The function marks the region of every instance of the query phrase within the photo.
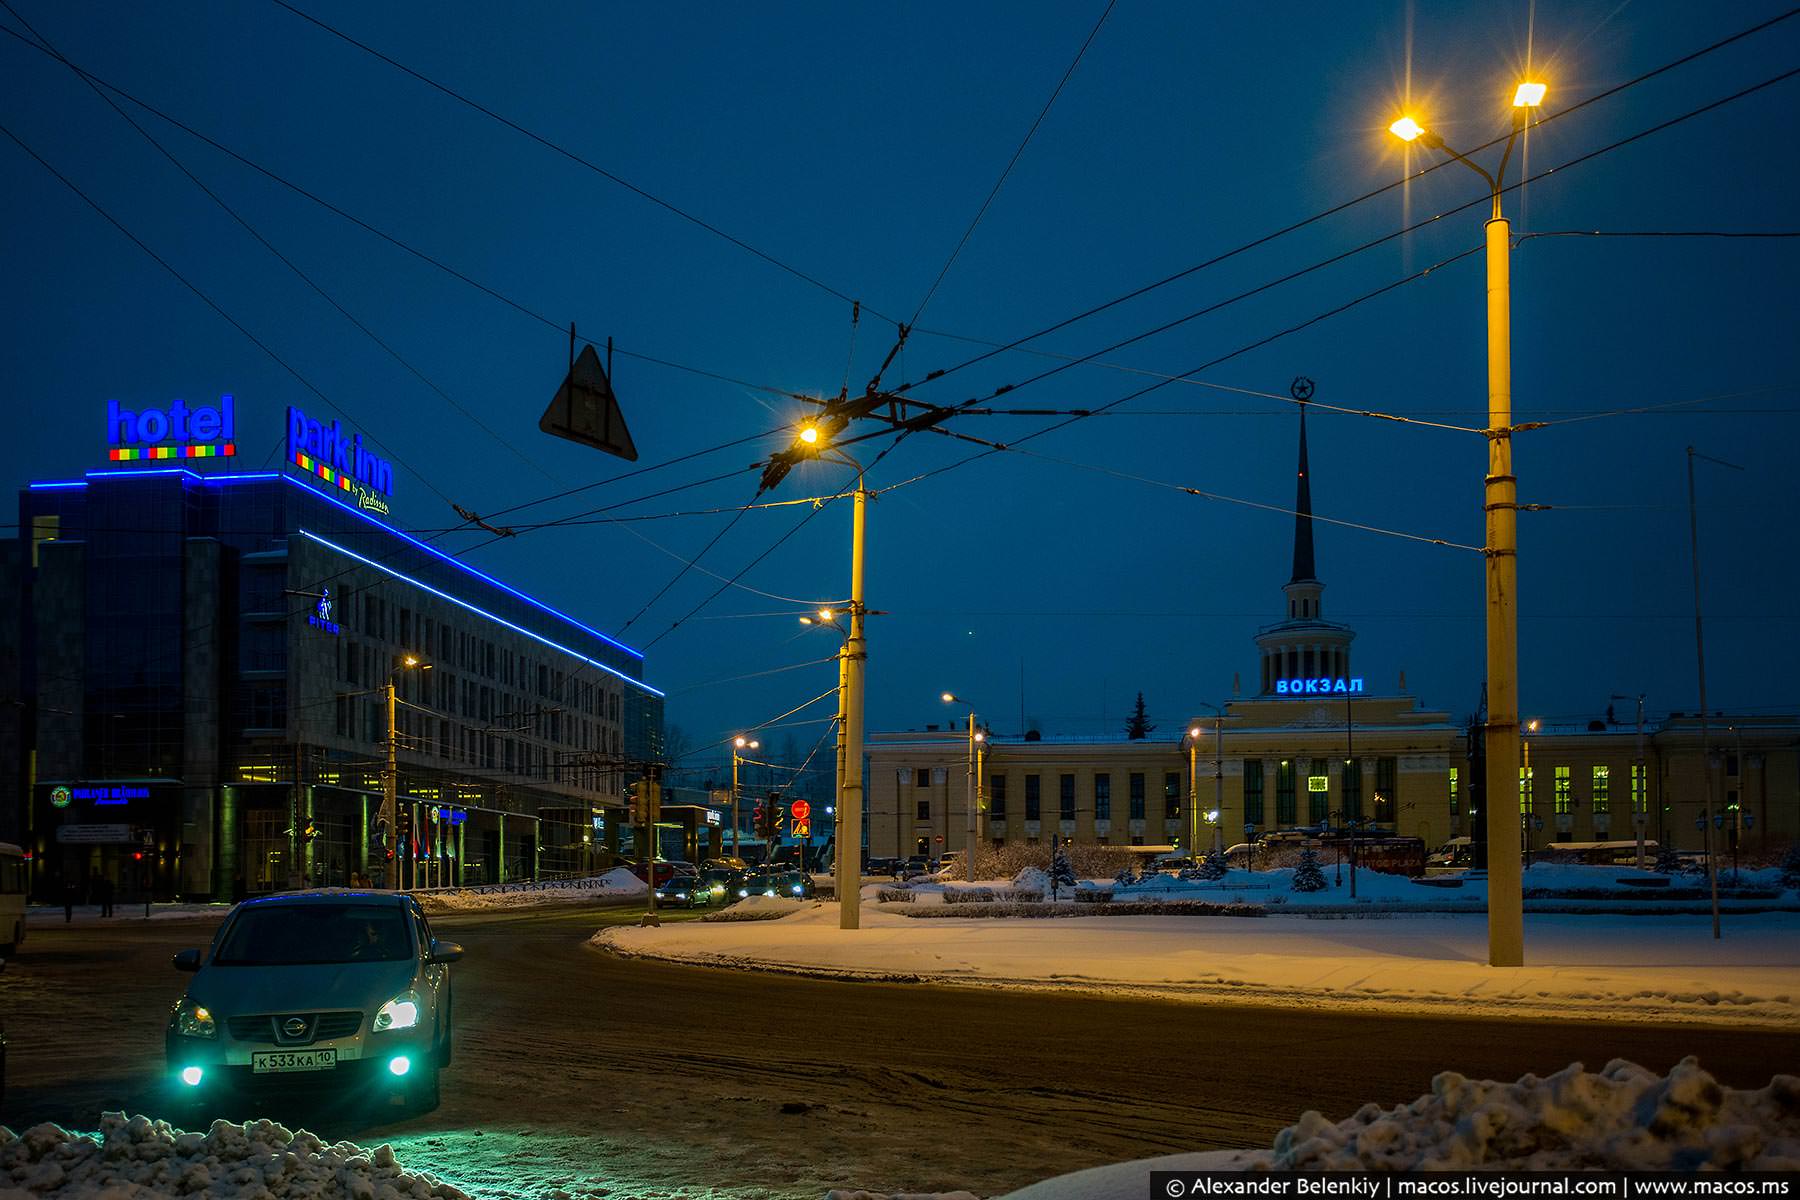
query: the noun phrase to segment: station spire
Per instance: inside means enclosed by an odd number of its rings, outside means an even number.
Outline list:
[[[1314,551],[1312,507],[1311,503],[1305,413],[1305,404],[1312,391],[1310,379],[1303,388],[1297,386],[1293,389],[1300,408],[1297,492],[1292,576],[1290,583],[1317,579]]]

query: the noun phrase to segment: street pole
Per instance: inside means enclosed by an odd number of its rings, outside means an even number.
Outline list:
[[[1222,713],[1215,716],[1214,764],[1215,768],[1215,807],[1212,820],[1213,832],[1213,848],[1215,852],[1222,852],[1222,828],[1221,823],[1223,818],[1222,795],[1222,762],[1223,736]]]
[[[390,872],[384,869],[389,890],[399,890],[399,870],[401,857],[397,843],[397,748],[396,725],[396,687],[391,673],[384,690],[386,725],[386,747],[381,818],[386,828],[384,853],[391,851],[393,855],[393,866]]]
[[[1200,728],[1196,726],[1190,729],[1188,738],[1190,775],[1189,806],[1190,842],[1187,851],[1188,857],[1198,862],[1199,828],[1199,815],[1197,785],[1197,753]]]
[[[968,750],[968,766],[966,795],[967,811],[967,834],[965,848],[965,876],[968,883],[974,883],[976,878],[975,857],[978,831],[976,799],[976,783],[977,773],[975,724],[976,714],[972,709],[968,716],[967,738]]]
[[[1708,741],[1708,720],[1701,603],[1694,460],[1696,455],[1738,470],[1734,465],[1700,454],[1691,445],[1686,448],[1692,570],[1694,598],[1696,647],[1700,717],[1700,759],[1704,780],[1703,840],[1709,878],[1713,937],[1718,940],[1721,936],[1717,876],[1713,846],[1713,783]]]
[[[844,702],[842,708],[845,750],[843,790],[837,807],[839,848],[835,883],[840,905],[840,929],[859,930],[863,791],[864,692],[866,655],[864,585],[867,492],[862,468],[858,466],[854,498],[849,637],[844,648]]]
[[[739,828],[739,779],[740,755],[735,744],[732,751],[731,815],[732,825],[731,854],[734,859],[740,857]]]

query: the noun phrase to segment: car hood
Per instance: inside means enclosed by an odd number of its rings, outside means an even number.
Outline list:
[[[411,959],[395,962],[269,966],[208,966],[198,973],[187,993],[189,998],[223,1016],[335,1010],[355,1010],[373,1013],[385,1002],[414,985],[418,967]]]

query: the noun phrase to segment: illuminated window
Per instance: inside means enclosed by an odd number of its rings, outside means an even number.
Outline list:
[[[1522,766],[1519,770],[1519,799],[1521,814],[1531,814],[1534,810],[1534,789],[1533,768]]]
[[[1449,812],[1453,817],[1460,812],[1460,798],[1459,789],[1460,783],[1459,768],[1453,766],[1448,769],[1448,802]]]
[[[1572,782],[1572,769],[1567,766],[1555,766],[1553,770],[1553,796],[1554,812],[1559,815],[1566,815],[1573,812]]]
[[[1609,813],[1610,809],[1609,791],[1610,779],[1610,767],[1606,765],[1595,765],[1592,769],[1591,796],[1592,811],[1597,816]]]
[[[1310,773],[1308,779],[1309,823],[1317,825],[1325,822],[1330,818],[1328,760],[1321,758],[1311,759]]]
[[[1111,820],[1111,798],[1110,773],[1097,773],[1094,778],[1094,816],[1096,820]],[[1134,794],[1142,791],[1142,775],[1132,774],[1131,779]]]
[[[1647,812],[1647,779],[1645,766],[1641,764],[1634,764],[1631,769],[1631,791],[1632,807],[1634,814],[1641,816]]]

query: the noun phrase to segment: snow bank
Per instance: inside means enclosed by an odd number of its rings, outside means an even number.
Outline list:
[[[420,893],[418,898],[428,914],[438,914],[559,904],[573,904],[641,897],[647,894],[646,883],[626,868],[616,868],[590,881],[583,880],[569,886],[523,886],[509,891],[474,889]]]
[[[688,963],[849,977],[1126,993],[1203,1002],[1256,1003],[1387,1011],[1800,1026],[1800,913],[1729,917],[1723,941],[1712,940],[1707,916],[1526,915],[1526,966],[1489,968],[1485,916],[1474,914],[1359,920],[1250,920],[1206,917],[1112,916],[1102,920],[921,920],[904,914],[916,905],[866,906],[860,931],[841,931],[834,905],[817,905],[775,921],[670,923],[659,929],[607,928],[589,940],[598,949]]]
[[[146,920],[145,907],[140,899],[137,903],[115,901],[113,917],[102,917],[99,905],[76,905],[68,915],[61,905],[33,905],[26,908],[26,919],[29,925],[44,923],[61,924],[71,917],[74,924],[111,924],[118,922]],[[150,908],[148,920],[182,920],[224,916],[233,907],[227,903],[154,903]]]
[[[703,916],[700,920],[714,922],[750,921],[780,919],[808,908],[820,907],[819,902],[791,897],[779,897],[763,895],[754,895],[739,900],[734,904]]]
[[[1528,1170],[1794,1171],[1800,1168],[1800,1078],[1777,1074],[1764,1089],[1740,1090],[1722,1087],[1689,1056],[1663,1076],[1624,1060],[1613,1060],[1599,1073],[1588,1073],[1579,1062],[1546,1077],[1527,1075],[1512,1083],[1469,1079],[1451,1072],[1435,1077],[1430,1093],[1387,1111],[1372,1103],[1339,1123],[1311,1111],[1277,1135],[1272,1149],[1173,1155],[1097,1168],[1049,1179],[1009,1194],[1001,1200],[1142,1200],[1152,1171],[1303,1170],[1313,1171]]]
[[[116,1112],[103,1114],[96,1135],[74,1134],[46,1122],[17,1134],[0,1126],[0,1194],[32,1196],[33,1200],[139,1200],[172,1195],[290,1198],[342,1195],[353,1200],[398,1200],[402,1197],[469,1200],[464,1192],[425,1175],[405,1172],[387,1144],[370,1149],[345,1141],[328,1146],[307,1131],[293,1132],[267,1119],[239,1125],[216,1120],[206,1134],[180,1131],[163,1122]]]

